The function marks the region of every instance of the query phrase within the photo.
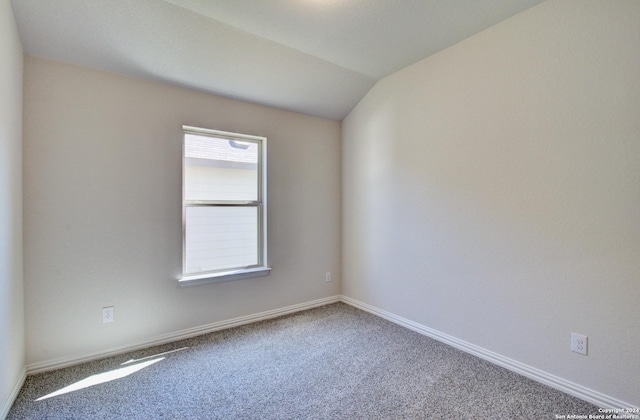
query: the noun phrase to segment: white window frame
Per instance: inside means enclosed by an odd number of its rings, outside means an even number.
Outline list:
[[[183,125],[182,158],[182,251],[183,255],[182,274],[178,281],[180,287],[257,277],[269,275],[271,269],[268,265],[267,250],[267,177],[266,168],[267,164],[267,137],[262,137]],[[258,264],[247,267],[192,273],[186,273],[186,209],[192,206],[221,206],[256,207],[258,211]],[[185,199],[185,170],[186,166],[185,149],[185,138],[186,134],[192,134],[245,142],[250,142],[258,144],[258,196],[256,201],[233,201],[229,200],[215,201],[190,201]]]

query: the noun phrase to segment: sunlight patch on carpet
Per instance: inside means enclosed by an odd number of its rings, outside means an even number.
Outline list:
[[[132,359],[128,361],[122,363],[121,365],[126,365],[128,364],[140,362],[140,361],[157,357],[162,356],[173,353],[188,349],[190,347],[183,347],[177,349],[159,353],[149,356],[138,359]]]
[[[161,357],[134,365],[116,369],[106,372],[94,375],[51,393],[35,400],[35,401],[39,401],[76,391],[82,389],[119,379],[126,377],[160,361],[165,359],[165,357]]]

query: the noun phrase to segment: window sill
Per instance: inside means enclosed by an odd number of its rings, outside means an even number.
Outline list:
[[[213,283],[223,282],[250,278],[266,276],[270,274],[271,268],[269,267],[257,267],[259,268],[244,269],[221,272],[203,274],[185,275],[178,279],[178,287],[187,287]]]

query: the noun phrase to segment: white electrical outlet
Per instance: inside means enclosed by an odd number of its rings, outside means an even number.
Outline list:
[[[115,307],[112,306],[108,307],[103,307],[102,310],[102,320],[103,324],[105,323],[109,323],[114,321],[114,308]]]
[[[584,355],[587,355],[588,347],[588,338],[587,336],[575,333],[571,333],[571,351]]]
[[[325,282],[331,282],[332,280],[332,273],[330,272],[326,272],[325,275]]]

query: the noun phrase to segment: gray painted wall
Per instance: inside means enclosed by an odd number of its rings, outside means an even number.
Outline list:
[[[343,294],[368,304],[626,402],[640,406],[640,265],[640,117],[640,1],[556,0],[546,2],[380,81],[343,122]],[[589,335],[590,344],[588,357],[569,352],[570,332]]]
[[[178,88],[27,56],[25,61],[24,208],[27,365],[84,355],[223,320],[293,305],[339,294],[340,283],[340,123]],[[268,137],[268,211],[270,276],[258,278],[179,289],[176,280],[181,271],[181,161],[183,124]],[[115,305],[115,323],[101,324],[101,307]],[[325,284],[324,272],[333,271],[335,281]]]
[[[13,14],[9,1],[3,0],[0,4],[0,370],[0,418],[7,411],[15,392],[20,385],[25,372],[24,357],[24,322],[22,228],[22,101],[23,55]]]

